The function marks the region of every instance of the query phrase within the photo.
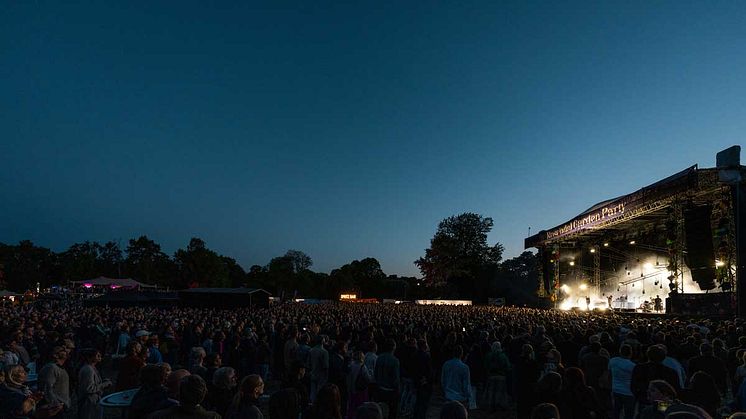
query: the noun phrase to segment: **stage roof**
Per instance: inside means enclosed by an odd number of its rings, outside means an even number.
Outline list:
[[[582,238],[586,239],[599,238],[606,234],[623,230],[635,230],[643,224],[666,219],[668,215],[666,211],[676,197],[680,196],[683,192],[687,192],[687,198],[694,201],[701,195],[711,193],[717,185],[717,169],[700,169],[695,165],[627,195],[599,202],[587,210],[566,222],[547,230],[543,230],[532,236],[525,239],[525,248],[546,246],[550,244]]]

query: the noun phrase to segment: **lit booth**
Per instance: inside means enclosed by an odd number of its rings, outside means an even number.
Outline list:
[[[252,288],[193,288],[189,289],[178,291],[179,307],[185,307],[210,308],[222,308],[226,309],[235,308],[247,308],[252,307],[265,308],[269,307],[270,293],[264,289]]]

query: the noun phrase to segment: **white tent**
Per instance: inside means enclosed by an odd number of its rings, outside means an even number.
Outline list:
[[[87,288],[96,286],[101,287],[109,287],[113,289],[120,288],[136,289],[137,288],[156,288],[155,285],[144,284],[130,278],[121,278],[119,279],[109,278],[101,276],[97,278],[88,280],[78,281],[72,281],[73,284],[77,285],[81,285]]]

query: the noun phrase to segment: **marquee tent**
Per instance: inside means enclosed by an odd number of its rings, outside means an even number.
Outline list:
[[[87,288],[94,287],[109,287],[113,289],[119,288],[136,289],[141,288],[156,288],[155,285],[144,284],[130,278],[121,278],[119,279],[109,278],[101,276],[97,278],[88,280],[78,281],[72,281],[73,284],[77,285],[81,285]]]

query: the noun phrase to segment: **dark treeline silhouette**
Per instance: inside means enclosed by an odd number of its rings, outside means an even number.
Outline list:
[[[186,247],[176,250],[173,255],[166,254],[158,243],[146,236],[130,239],[124,249],[115,240],[104,243],[90,242],[75,243],[66,250],[58,253],[25,240],[15,245],[0,244],[0,288],[21,292],[36,288],[37,282],[42,288],[103,276],[115,278],[131,278],[163,288],[180,289],[191,287],[245,287],[263,288],[280,297],[287,298],[297,297],[335,299],[342,293],[352,292],[363,298],[389,298],[403,300],[430,298],[463,298],[486,304],[488,297],[505,297],[510,304],[532,304],[535,300],[535,288],[537,281],[537,262],[534,253],[525,252],[518,257],[501,262],[503,249],[502,244],[488,245],[486,241],[493,220],[471,212],[443,219],[424,257],[415,262],[422,272],[423,278],[401,277],[384,273],[377,259],[370,257],[352,261],[326,274],[312,271],[312,258],[300,250],[288,250],[284,255],[273,258],[265,265],[253,265],[247,271],[234,259],[210,249],[201,238],[192,238]]]

